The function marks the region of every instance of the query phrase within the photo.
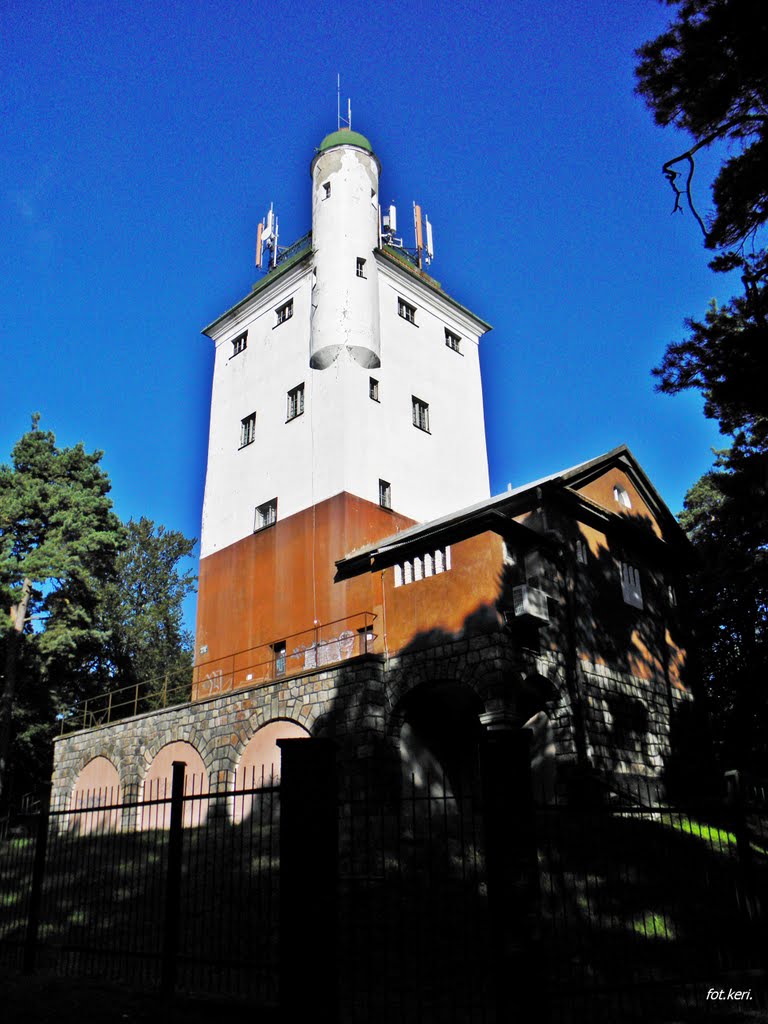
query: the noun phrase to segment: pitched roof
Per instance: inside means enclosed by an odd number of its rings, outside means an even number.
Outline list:
[[[381,540],[350,552],[335,564],[341,569],[358,567],[374,558],[380,558],[418,540],[461,527],[478,527],[473,532],[499,525],[503,516],[506,529],[511,525],[508,517],[524,510],[527,498],[539,488],[551,488],[559,486],[575,495],[575,488],[588,482],[613,466],[620,466],[630,477],[646,503],[665,526],[672,527],[673,532],[682,536],[682,531],[666,505],[627,446],[621,445],[597,457],[537,479],[436,519],[417,524]],[[529,529],[518,524],[512,524],[514,528],[533,534]]]

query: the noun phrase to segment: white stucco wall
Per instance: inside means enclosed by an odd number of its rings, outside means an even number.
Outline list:
[[[343,348],[350,350],[356,362],[365,367],[379,366],[379,336],[378,293],[373,252],[378,243],[378,166],[374,157],[360,148],[352,146],[336,146],[316,157],[312,169],[313,190],[312,203],[313,242],[316,274],[313,289],[311,331],[311,366],[320,369],[328,367]],[[365,259],[364,277],[357,277],[357,258]]]
[[[339,264],[347,242],[334,246],[328,222],[321,230],[321,244],[311,257],[276,277],[273,284],[245,300],[208,330],[216,345],[207,472],[201,541],[202,558],[253,533],[256,507],[276,497],[280,520],[346,490],[376,504],[380,478],[391,483],[392,509],[419,521],[432,519],[490,496],[478,348],[482,324],[407,271],[371,250],[366,259],[366,281],[356,278],[355,254],[371,233],[369,167],[357,161],[343,178],[347,147],[338,147],[316,160],[313,180],[315,223],[344,205],[345,187],[351,191],[340,226],[351,247]],[[304,414],[286,423],[287,392],[304,382]],[[412,425],[412,396],[429,404],[429,434]],[[254,442],[240,449],[240,420],[256,412]],[[415,325],[398,315],[399,297],[417,309]],[[277,326],[275,311],[292,298],[293,317]],[[461,355],[445,345],[445,328],[461,338]],[[247,349],[233,356],[232,340],[248,330]],[[369,397],[369,377],[379,381],[379,403]],[[319,335],[315,324],[324,302],[329,314]],[[349,225],[351,212],[365,221],[359,233]],[[317,198],[326,180],[332,184],[330,199]],[[324,353],[317,370],[310,367],[312,354]],[[332,167],[323,161],[334,153],[342,156]],[[324,282],[321,302],[316,304],[318,282]]]

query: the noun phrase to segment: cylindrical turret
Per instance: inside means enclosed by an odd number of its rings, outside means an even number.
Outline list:
[[[374,250],[378,244],[378,180],[380,165],[368,140],[359,133],[344,128],[329,135],[323,140],[311,165],[313,188],[312,222],[315,278],[313,284],[310,347],[310,367],[323,370],[333,363],[344,347],[362,367],[372,368],[380,366],[380,340],[378,286]]]

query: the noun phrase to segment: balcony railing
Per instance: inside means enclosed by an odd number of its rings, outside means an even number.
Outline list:
[[[88,729],[181,703],[208,699],[235,689],[266,685],[278,680],[334,665],[364,654],[374,652],[377,638],[374,628],[376,616],[370,612],[360,612],[335,621],[316,625],[304,631],[196,666],[193,670],[191,685],[188,677],[182,682],[167,677],[145,681],[97,695],[76,704],[69,713],[61,717],[61,732]]]
[[[193,699],[205,699],[230,690],[250,686],[255,686],[341,662],[360,655],[373,652],[376,639],[374,630],[375,614],[368,612],[362,612],[328,623],[321,624],[279,640],[198,665],[194,670]]]

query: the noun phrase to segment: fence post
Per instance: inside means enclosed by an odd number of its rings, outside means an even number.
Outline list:
[[[742,776],[738,770],[725,771],[726,795],[732,814],[733,829],[736,839],[736,849],[744,899],[748,916],[753,919],[758,916],[755,895],[753,868],[753,859],[746,813]]]
[[[535,977],[536,959],[534,954],[535,924],[538,890],[538,872],[534,808],[530,767],[530,731],[519,729],[489,730],[481,746],[481,768],[492,957],[498,1021],[533,1020],[542,1016],[542,1002],[546,994],[537,986]]]
[[[41,802],[37,826],[28,914],[23,956],[23,970],[25,974],[33,973],[35,969],[43,883],[45,874],[45,863],[49,823],[50,791],[47,791]]]
[[[166,892],[161,971],[161,991],[165,994],[171,994],[175,988],[176,978],[179,927],[183,826],[183,810],[185,773],[186,761],[173,761],[172,768],[171,814],[168,847],[168,855],[166,879]]]
[[[338,967],[336,963],[338,839],[335,745],[330,739],[278,739],[277,744],[281,751],[280,788],[280,939],[279,984],[281,1013],[286,1021],[311,1021],[315,1024],[336,1024],[338,1004]],[[300,954],[307,949],[314,953],[308,958]]]

